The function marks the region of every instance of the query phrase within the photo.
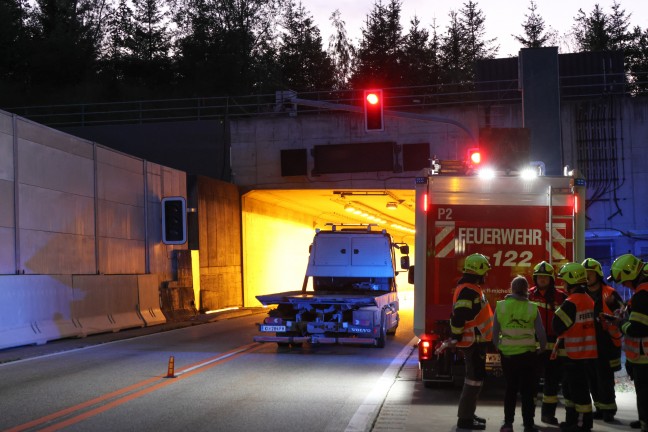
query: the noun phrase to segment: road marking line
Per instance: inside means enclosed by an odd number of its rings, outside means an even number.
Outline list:
[[[157,376],[126,387],[48,415],[14,427],[4,432],[18,432],[30,429],[69,415],[80,412],[75,416],[40,429],[42,431],[56,431],[128,402],[203,371],[206,367],[221,364],[260,349],[263,345],[259,343],[252,343],[234,349],[210,359],[188,366],[177,373],[175,379],[168,379],[163,376]],[[114,398],[115,399],[107,403],[84,412],[82,410]],[[149,385],[157,382],[157,384]]]
[[[407,359],[413,351],[418,338],[414,337],[411,341],[407,343],[387,368],[368,394],[351,419],[344,432],[349,432],[368,431],[370,428],[397,377],[398,373],[405,363]]]

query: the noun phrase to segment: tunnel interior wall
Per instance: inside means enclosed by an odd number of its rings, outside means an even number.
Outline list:
[[[308,261],[308,251],[315,232],[312,217],[289,210],[280,206],[249,198],[244,195],[242,201],[243,254],[244,276],[244,305],[250,307],[261,306],[255,297],[257,295],[301,290]]]

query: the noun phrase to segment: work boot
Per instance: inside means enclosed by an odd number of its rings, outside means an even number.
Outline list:
[[[629,423],[629,426],[634,429],[639,429],[641,428],[641,424],[640,420],[636,420]]]
[[[474,414],[473,419],[476,421],[480,423],[486,424],[486,419],[478,416]]]
[[[613,412],[611,411],[604,411],[602,417],[603,421],[607,423],[614,423],[615,421],[615,417]]]
[[[501,426],[500,431],[501,432],[513,432],[513,428],[512,424],[508,423],[505,423]]]
[[[558,426],[559,422],[555,415],[557,404],[551,403],[543,403],[541,410],[541,421],[544,423]]]
[[[541,421],[544,423],[554,425],[558,425],[559,423],[558,419],[554,416],[544,415],[541,416]]]
[[[457,428],[461,429],[474,430],[484,430],[486,429],[486,425],[477,421],[473,419],[463,419],[459,418],[457,424]]]
[[[524,432],[540,432],[540,431],[536,426],[535,424],[531,424],[529,425],[525,425],[524,428]]]
[[[580,427],[576,424],[569,424],[566,422],[561,422],[559,426],[561,432],[580,432],[585,430]]]

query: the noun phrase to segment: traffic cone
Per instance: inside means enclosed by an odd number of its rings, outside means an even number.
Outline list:
[[[174,371],[174,356],[170,356],[168,364],[168,368],[166,377],[164,378],[175,378]]]

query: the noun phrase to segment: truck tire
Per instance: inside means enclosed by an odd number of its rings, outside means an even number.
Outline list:
[[[398,327],[398,324],[396,324],[396,325],[388,330],[386,331],[387,335],[395,335]]]
[[[387,335],[386,326],[386,314],[385,310],[382,310],[381,315],[381,319],[380,326],[379,335],[376,339],[376,347],[379,348],[384,348],[386,344],[386,333]]]

